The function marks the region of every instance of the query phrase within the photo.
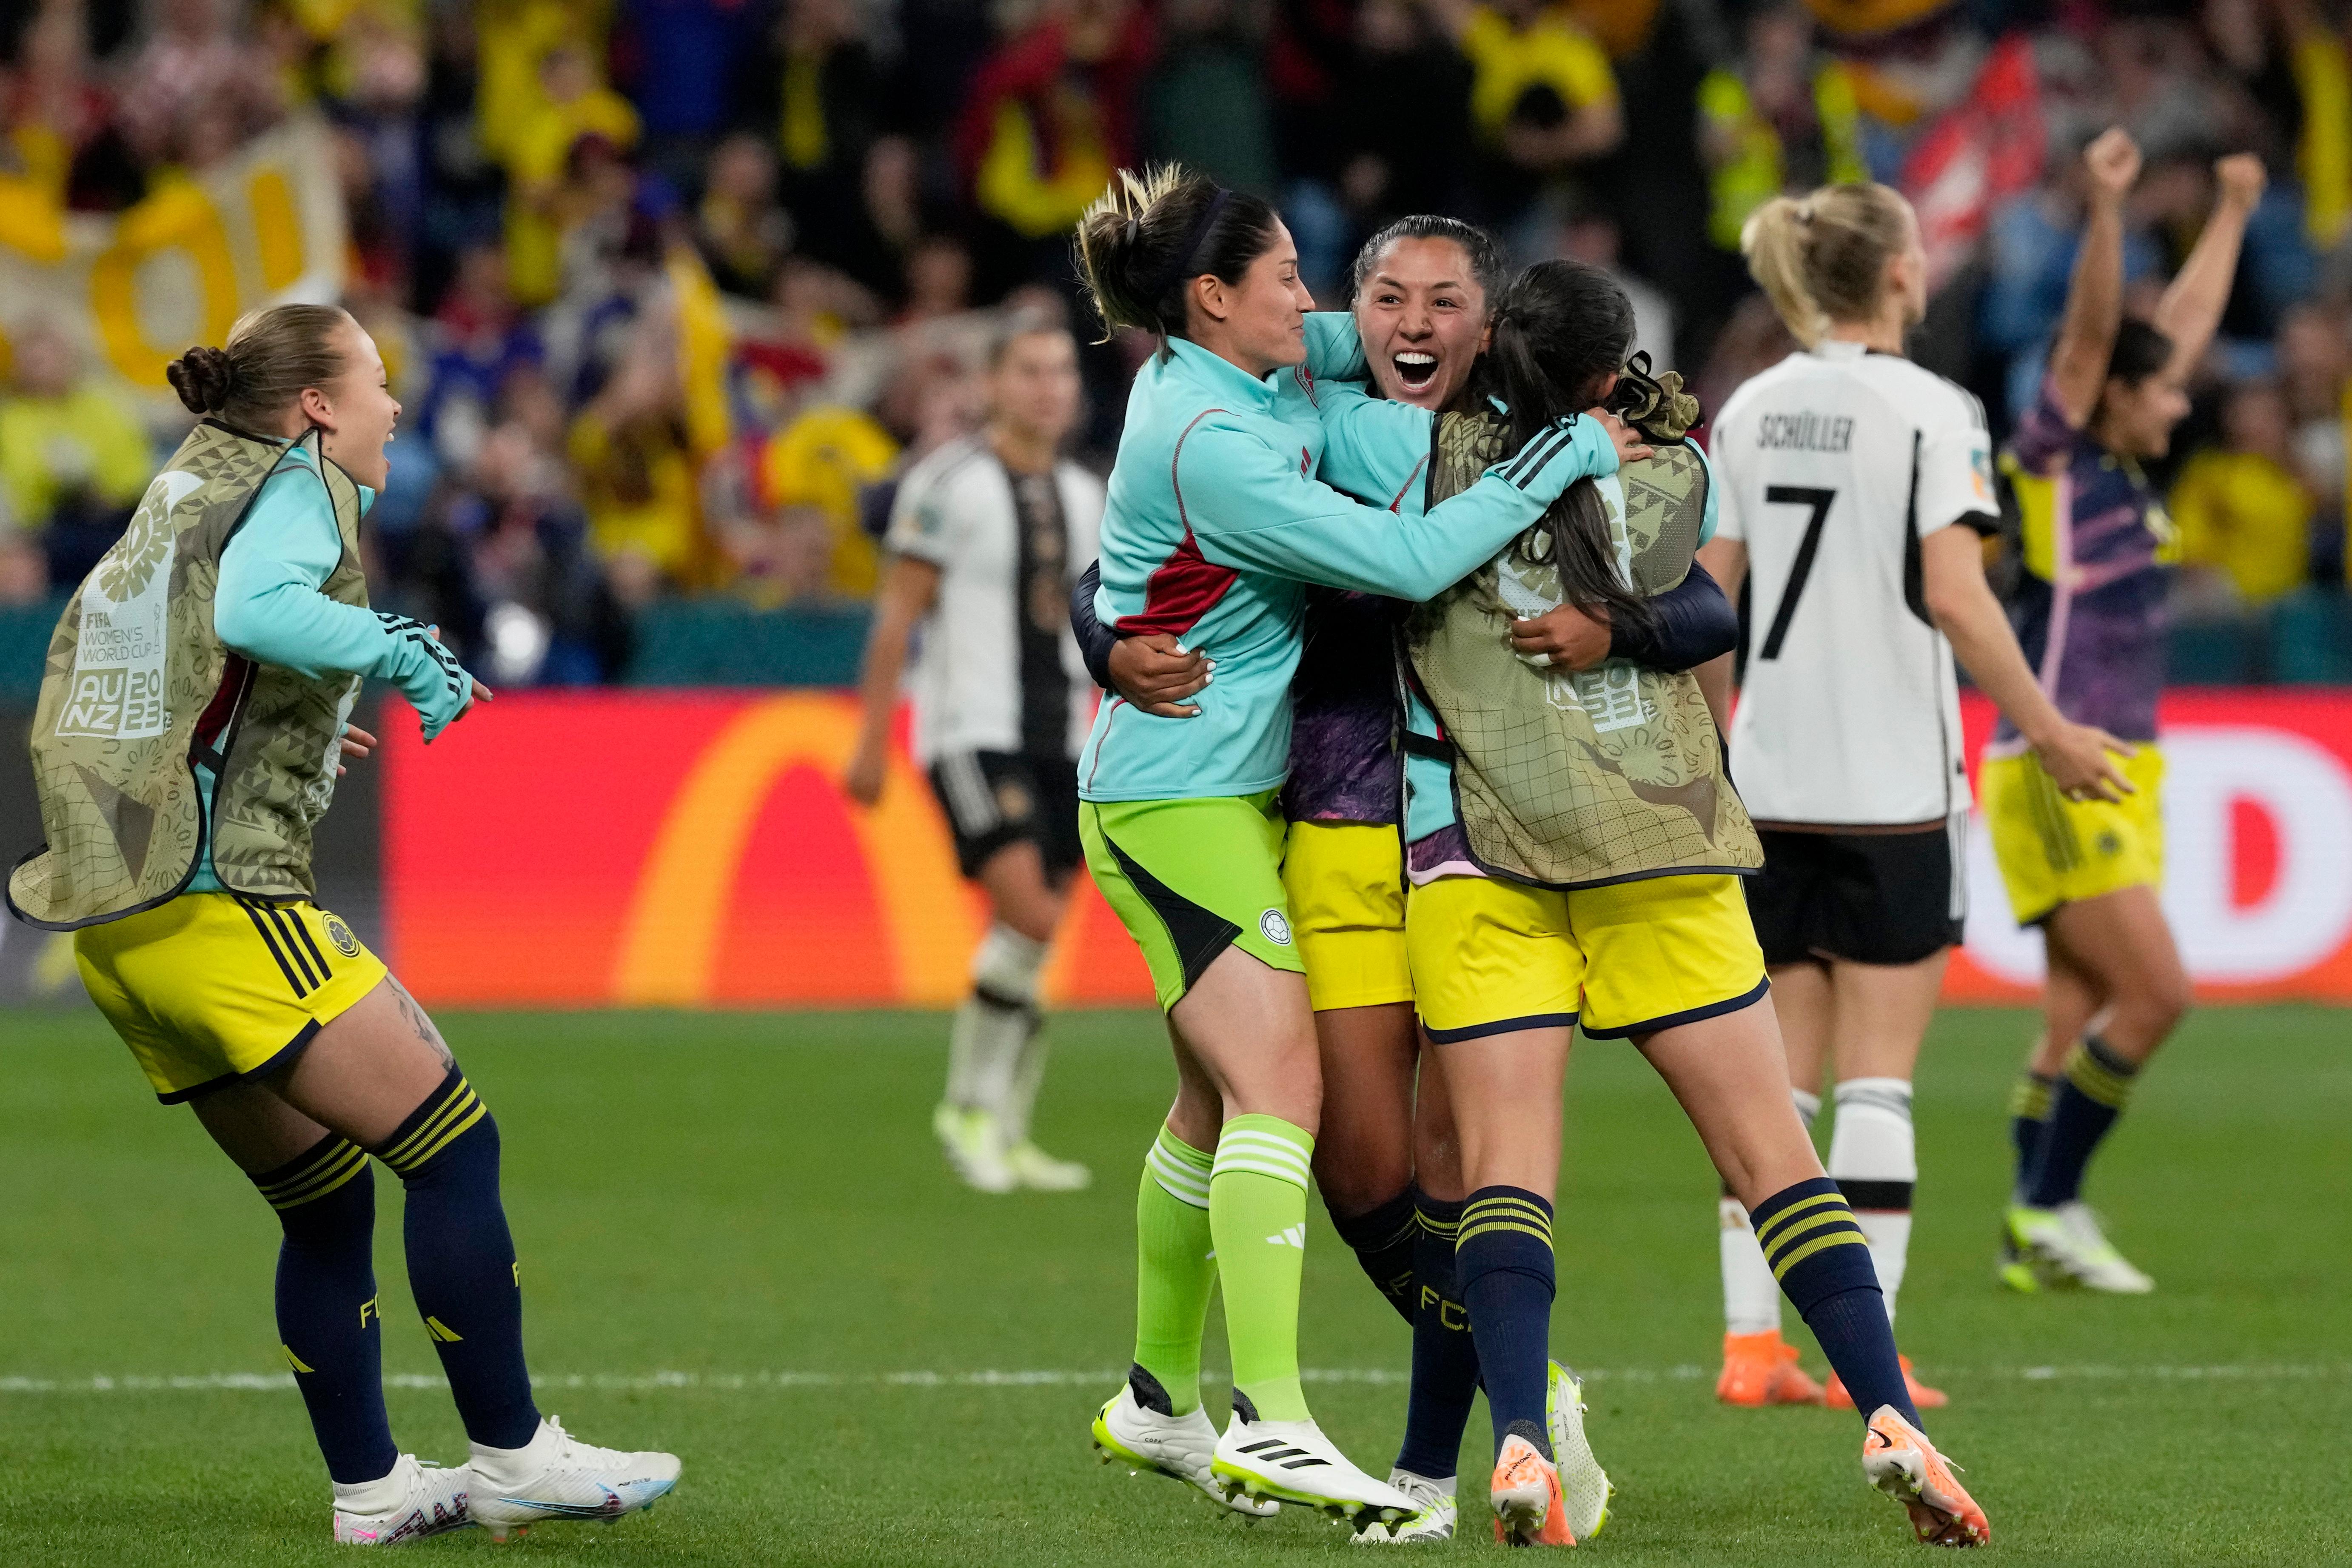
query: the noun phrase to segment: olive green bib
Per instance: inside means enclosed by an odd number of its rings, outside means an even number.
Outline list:
[[[1762,864],[1760,842],[1724,770],[1721,743],[1696,678],[1612,658],[1585,672],[1536,668],[1513,655],[1507,637],[1512,618],[1541,615],[1565,600],[1544,531],[1527,532],[1465,583],[1413,616],[1406,639],[1412,675],[1445,729],[1458,816],[1475,858],[1490,871],[1528,883],[1571,888],[1671,873],[1752,871]],[[1670,590],[1686,575],[1704,521],[1708,471],[1695,449],[1679,438],[1594,485],[1604,503],[1622,578],[1648,595]],[[1503,455],[1504,422],[1489,415],[1444,415],[1438,423],[1430,503],[1465,489]]]
[[[239,433],[208,420],[198,424],[152,483],[126,530],[68,602],[50,643],[30,744],[46,843],[16,866],[6,887],[9,907],[34,925],[66,931],[150,909],[185,889],[210,843],[214,870],[226,889],[271,900],[312,897],[311,830],[331,801],[343,723],[361,687],[358,675],[308,676],[234,655],[215,635],[213,608],[221,553],[290,443]],[[357,536],[362,501],[356,484],[322,456],[316,431],[303,437],[333,508],[343,554],[320,591],[341,604],[368,605]],[[205,822],[193,763],[214,770],[214,811]]]

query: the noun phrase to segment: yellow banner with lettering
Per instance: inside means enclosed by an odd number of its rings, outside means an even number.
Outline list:
[[[330,135],[321,121],[303,117],[266,133],[200,176],[163,175],[141,204],[114,216],[58,214],[52,194],[15,180],[5,195],[16,219],[0,224],[0,376],[13,362],[12,339],[36,322],[62,329],[77,341],[84,365],[144,397],[171,397],[163,367],[190,344],[221,344],[236,318],[253,308],[289,301],[331,302],[341,297],[345,266],[345,220]]]

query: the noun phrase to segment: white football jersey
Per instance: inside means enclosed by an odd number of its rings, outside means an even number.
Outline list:
[[[1014,477],[995,456],[983,436],[947,443],[906,471],[897,492],[885,543],[890,551],[929,562],[942,571],[937,601],[919,630],[908,683],[913,706],[912,749],[925,767],[942,755],[965,752],[1060,752],[1075,760],[1091,725],[1097,691],[1068,626],[1068,591],[1096,556],[1106,488],[1099,479],[1073,462],[1057,462],[1052,476]]]
[[[1969,805],[1953,653],[1924,606],[1919,542],[1945,527],[1964,522],[1990,533],[1997,524],[1988,430],[1980,403],[1962,388],[1906,359],[1830,340],[1747,381],[1723,404],[1708,443],[1718,486],[1719,536],[1744,541],[1748,552],[1747,665],[1728,742],[1731,775],[1758,822],[1857,826],[1939,824]]]

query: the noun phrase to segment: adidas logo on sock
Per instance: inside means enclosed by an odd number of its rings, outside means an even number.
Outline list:
[[[1265,1238],[1268,1244],[1278,1246],[1287,1245],[1304,1250],[1306,1226],[1303,1222]]]

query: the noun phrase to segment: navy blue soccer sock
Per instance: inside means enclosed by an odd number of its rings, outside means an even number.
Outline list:
[[[1773,1194],[1749,1210],[1754,1234],[1783,1291],[1806,1322],[1865,1420],[1882,1405],[1891,1405],[1916,1428],[1925,1431],[1907,1388],[1866,1239],[1834,1179],[1824,1176],[1797,1183]]]
[[[2013,1084],[2011,1099],[2011,1133],[2017,1162],[2012,1192],[2021,1203],[2028,1192],[2048,1123],[2054,1091],[2060,1079],[2027,1070]]]
[[[2025,1203],[2036,1208],[2050,1208],[2077,1199],[2087,1163],[2121,1112],[2138,1066],[2121,1058],[2100,1037],[2089,1036],[2076,1045],[2066,1060],[2063,1080],[2059,1084],[2026,1194]]]
[[[1475,1402],[1479,1374],[1478,1353],[1456,1279],[1456,1245],[1465,1203],[1433,1198],[1415,1188],[1411,1192],[1419,1215],[1413,1258],[1415,1284],[1412,1370],[1404,1437],[1395,1463],[1397,1468],[1433,1480],[1454,1476],[1463,1437]]]
[[[1414,1321],[1415,1249],[1420,1231],[1415,1214],[1413,1190],[1410,1188],[1364,1215],[1345,1218],[1332,1213],[1334,1229],[1353,1252],[1368,1278],[1409,1325]]]
[[[386,1418],[381,1375],[381,1321],[373,1267],[373,1186],[366,1153],[347,1140],[331,1133],[298,1158],[252,1178],[280,1219],[283,1234],[276,1278],[275,1302],[281,1349],[294,1374],[331,1479],[345,1485],[373,1481],[389,1474],[400,1458]]]
[[[490,1447],[519,1448],[530,1442],[541,1425],[523,1357],[519,1266],[499,1192],[499,1144],[496,1121],[455,1067],[442,1084],[375,1152],[403,1178],[406,1193],[404,1240],[413,1296],[444,1366],[461,1418],[472,1443]]]
[[[1487,1186],[1474,1192],[1465,1205],[1456,1245],[1456,1271],[1468,1313],[1492,1419],[1496,1452],[1508,1434],[1532,1424],[1538,1447],[1550,1459],[1546,1416],[1549,1379],[1549,1323],[1556,1289],[1550,1205],[1534,1193],[1508,1186]]]

